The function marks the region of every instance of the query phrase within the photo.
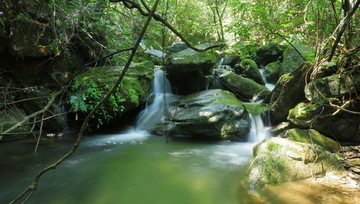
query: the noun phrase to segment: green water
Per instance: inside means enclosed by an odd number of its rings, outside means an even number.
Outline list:
[[[246,196],[246,191],[242,185],[245,169],[252,152],[253,143],[221,142],[196,142],[188,140],[173,140],[167,143],[163,137],[153,136],[147,133],[126,130],[126,132],[113,134],[95,136],[85,138],[77,152],[57,168],[44,175],[41,179],[38,189],[27,203],[48,203],[53,204],[74,203],[92,203],[96,204],[113,203],[125,203],[138,204],[146,203],[166,204],[171,203],[204,204],[249,203],[250,198]],[[7,203],[26,187],[30,184],[35,173],[45,166],[53,161],[70,148],[72,142],[62,139],[53,144],[40,146],[37,154],[33,153],[34,145],[22,142],[6,143],[0,143],[0,152],[2,156],[0,160],[1,169],[0,174],[0,203]]]

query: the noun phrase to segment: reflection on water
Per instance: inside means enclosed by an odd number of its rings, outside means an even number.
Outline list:
[[[164,138],[152,135],[144,131],[136,131],[130,127],[122,134],[111,134],[85,138],[76,153],[63,163],[54,171],[47,172],[41,179],[38,189],[28,203],[150,203],[244,203],[245,198],[241,196],[242,168],[246,166],[251,155],[253,143],[239,143],[229,142],[207,143],[193,142],[182,140],[176,140],[166,143]],[[47,146],[40,146],[37,155],[32,154],[33,145],[22,142],[4,143],[0,144],[0,154],[9,156],[0,158],[1,167],[0,174],[1,183],[0,188],[0,203],[7,203],[32,182],[33,177],[38,171],[58,158],[71,147],[71,141],[61,141],[56,144]]]

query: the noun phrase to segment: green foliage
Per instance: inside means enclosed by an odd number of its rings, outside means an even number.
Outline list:
[[[104,98],[107,93],[111,88],[109,85],[100,86],[99,83],[94,80],[87,78],[83,78],[83,80],[76,80],[73,84],[71,88],[74,93],[70,98],[69,102],[72,106],[73,111],[82,113],[86,114],[90,112],[97,104],[102,98]],[[126,100],[121,98],[116,92],[115,94],[111,95],[107,103],[103,106],[97,111],[95,113],[92,117],[96,124],[96,128],[98,128],[102,125],[111,121],[115,116],[119,116],[124,109],[124,107],[120,104]],[[135,96],[132,100],[138,100]]]
[[[228,50],[229,54],[232,54],[240,56],[241,59],[254,59],[256,55],[255,51],[260,47],[255,43],[253,42],[240,42],[231,46]]]

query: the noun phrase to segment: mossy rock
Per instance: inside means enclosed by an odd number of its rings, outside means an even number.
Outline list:
[[[333,153],[336,152],[340,151],[340,147],[338,143],[331,139],[323,135],[317,131],[313,129],[307,129],[305,130],[301,129],[296,128],[288,130],[287,130],[282,133],[281,136],[282,137],[288,138],[294,141],[301,142],[309,144],[316,144],[322,147],[328,151]]]
[[[26,115],[25,112],[19,109],[10,109],[6,110],[1,110],[0,113],[0,141],[6,141],[10,140],[21,139],[25,137],[29,134],[31,127],[27,124],[21,126],[10,132],[10,134],[6,134],[2,135],[2,133],[16,124],[22,121]]]
[[[359,126],[360,116],[346,112],[342,112],[335,115],[331,115],[337,110],[324,104],[328,103],[326,101],[315,103],[304,103],[304,102],[297,104],[294,108],[289,111],[289,114],[287,119],[297,126],[304,128],[311,128],[316,130],[323,134],[336,140],[340,142],[360,142],[360,131]],[[349,110],[358,112],[360,111],[360,107],[359,103],[355,103],[349,106]],[[340,101],[336,100],[332,100],[332,103],[340,105]]]
[[[259,66],[262,65],[264,66],[272,62],[279,60],[283,53],[285,48],[285,46],[280,45],[276,43],[271,43],[273,42],[269,43],[268,44],[261,47],[257,50],[256,51],[256,56],[255,60],[256,62]]]
[[[150,92],[153,79],[154,64],[148,61],[141,63],[133,63],[126,74],[114,95],[110,97],[110,99],[107,104],[96,113],[93,119],[90,123],[97,126],[110,122],[112,119],[120,117],[125,113],[135,109],[144,103],[147,97]],[[100,99],[104,97],[106,93],[110,90],[118,79],[124,67],[110,66],[106,67],[97,67],[89,69],[75,77],[75,81],[73,85],[70,102],[80,113],[80,120],[93,108]]]
[[[173,54],[169,56],[165,64],[169,80],[179,80],[184,79],[198,75],[205,75],[210,73],[210,71],[216,62],[216,56],[211,50],[203,52],[198,52],[189,48],[182,51]],[[202,48],[207,47],[204,45],[199,45],[198,48]]]
[[[289,110],[295,106],[298,103],[305,99],[304,91],[306,74],[308,69],[312,66],[310,63],[305,62],[303,65],[293,72],[281,76],[277,82],[273,91],[272,90],[272,95],[270,101],[270,108],[271,118],[272,124],[276,125],[277,124],[286,121],[288,114]]]
[[[265,85],[265,83],[264,81],[257,65],[256,62],[250,59],[245,59],[240,62],[240,63],[235,65],[234,70],[235,68],[236,73],[242,75],[243,77],[251,79],[258,83],[258,84]]]
[[[305,95],[308,100],[313,102],[317,102],[323,100],[327,98],[338,98],[349,95],[355,93],[360,92],[360,73],[356,73],[352,75],[348,74],[343,74],[341,75],[337,74],[322,78],[319,78],[309,83],[305,87]]]
[[[305,45],[295,45],[296,49],[302,54],[300,55],[292,46],[288,46],[285,50],[283,54],[283,58],[281,70],[281,75],[288,73],[290,73],[299,68],[304,61],[312,61],[314,57],[314,53],[313,49]],[[303,58],[304,56],[305,60]]]
[[[11,33],[9,36],[9,42],[8,49],[11,54],[16,57],[41,57],[53,55],[57,54],[57,49],[54,49],[52,44],[54,43],[53,39],[55,39],[55,32],[53,32],[52,27],[48,24],[43,23],[38,21],[37,19],[33,19],[29,14],[25,13],[19,13],[15,18],[10,27]]]
[[[270,90],[266,87],[262,85],[257,83],[253,80],[246,78],[236,74],[233,72],[223,69],[216,69],[215,72],[216,75],[221,81],[225,86],[225,87],[245,101],[260,100],[265,98],[270,92]]]
[[[254,156],[248,171],[249,186],[256,189],[260,189],[267,185],[272,185],[295,180],[304,179],[312,177],[323,177],[326,173],[331,172],[340,175],[345,175],[346,172],[343,166],[334,155],[327,151],[322,147],[316,144],[309,144],[301,142],[297,142],[286,138],[275,137],[271,138],[268,138],[263,141],[254,147],[253,152]]]
[[[281,67],[281,63],[280,61],[276,61],[268,64],[264,67],[265,71],[264,70],[264,75],[267,81],[267,82],[272,83],[276,83],[278,80],[280,76]]]
[[[160,124],[156,130],[156,132],[161,134],[165,132],[175,135],[189,135],[198,138],[216,140],[240,140],[244,141],[249,131],[249,123],[247,120],[247,112],[244,106],[235,96],[235,95],[227,91],[218,89],[212,89],[195,93],[181,97],[176,101],[170,104],[168,111],[169,113],[164,122]]]

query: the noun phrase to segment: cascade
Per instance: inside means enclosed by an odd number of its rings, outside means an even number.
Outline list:
[[[251,121],[251,125],[250,132],[248,136],[248,142],[252,142],[257,143],[261,142],[264,139],[271,136],[270,128],[270,119],[268,114],[264,117],[260,114],[249,113],[249,117]],[[265,69],[260,69],[260,72],[262,77],[265,82],[265,86],[271,91],[275,88],[275,85],[273,84],[268,83],[265,77],[264,73]],[[256,106],[260,105],[261,101],[257,101],[259,102],[255,102],[251,103],[252,105]]]
[[[265,85],[271,92],[275,87],[275,85],[267,82],[266,78],[264,74],[265,69],[263,68],[264,69],[259,69],[260,72],[263,79],[265,83]]]
[[[147,103],[145,108],[138,116],[136,122],[136,130],[151,130],[163,119],[164,115],[164,110],[166,103],[172,102],[175,98],[175,95],[171,93],[171,89],[170,82],[167,80],[165,72],[159,68],[155,68],[154,72],[154,76],[153,87],[151,96],[152,100],[149,105]]]

